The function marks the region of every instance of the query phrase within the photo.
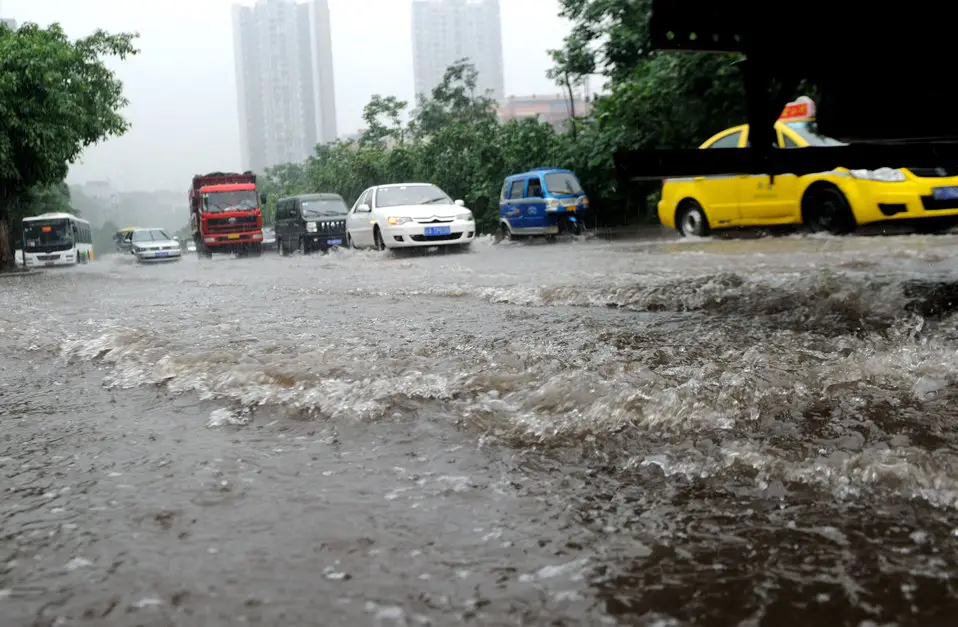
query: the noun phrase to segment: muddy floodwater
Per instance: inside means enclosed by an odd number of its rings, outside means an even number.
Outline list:
[[[958,236],[840,237],[795,236],[746,240],[583,241],[541,245],[476,243],[471,253],[408,256],[354,250],[305,257],[221,258],[146,266],[106,255],[89,265],[0,280],[0,626],[399,626],[480,625],[819,626],[956,625],[958,605]]]

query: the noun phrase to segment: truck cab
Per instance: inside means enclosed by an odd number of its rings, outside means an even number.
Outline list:
[[[263,224],[261,207],[266,201],[265,194],[258,194],[255,175],[251,171],[241,174],[228,174],[216,173],[203,176],[195,176],[189,194],[191,210],[191,228],[198,255],[208,257],[215,253],[233,253],[258,256],[262,253],[263,237]]]

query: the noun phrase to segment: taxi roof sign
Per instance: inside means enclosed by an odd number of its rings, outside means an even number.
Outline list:
[[[815,114],[815,104],[813,100],[806,96],[802,96],[795,101],[787,104],[779,117],[779,120],[786,120],[809,119],[814,118]]]

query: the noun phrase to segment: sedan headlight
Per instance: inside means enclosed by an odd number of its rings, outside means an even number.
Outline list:
[[[406,217],[389,216],[386,221],[391,225],[400,225],[412,222],[412,218]]]
[[[903,182],[907,179],[901,169],[884,168],[880,168],[875,170],[867,170],[859,169],[850,171],[851,176],[858,179],[882,182]]]
[[[459,214],[454,217],[458,220],[465,221],[474,221],[474,216],[470,211],[465,213]]]

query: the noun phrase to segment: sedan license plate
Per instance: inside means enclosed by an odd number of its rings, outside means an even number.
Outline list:
[[[952,186],[950,187],[941,187],[933,188],[932,192],[935,200],[953,200],[958,199],[958,187]]]
[[[337,246],[342,244],[342,239],[331,239],[326,242],[330,246]]]
[[[155,257],[165,257],[169,256],[169,253],[167,252],[156,252],[155,255]]]
[[[56,263],[52,261],[48,261],[44,263],[46,264],[44,265],[49,266],[54,266],[55,264]]]
[[[446,226],[439,227],[424,227],[424,235],[428,237],[431,236],[442,236],[449,235],[451,231],[450,227]]]

